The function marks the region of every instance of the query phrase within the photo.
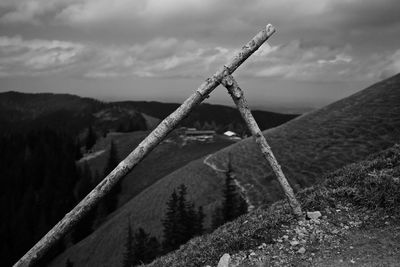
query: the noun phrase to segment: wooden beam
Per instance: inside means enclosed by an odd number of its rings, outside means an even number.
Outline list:
[[[297,218],[302,219],[303,215],[301,207],[294,194],[293,190],[285,176],[269,145],[266,140],[252,114],[245,98],[243,91],[235,80],[231,75],[226,75],[223,79],[221,83],[226,87],[233,100],[237,107],[241,115],[259,147],[264,157],[268,162],[276,176],[284,193],[289,204],[294,214]]]
[[[172,131],[181,120],[188,115],[192,108],[202,102],[220,83],[223,77],[232,73],[252,54],[275,32],[274,27],[269,24],[244,46],[228,63],[215,73],[212,77],[207,79],[185,102],[166,118],[109,174],[72,210],[64,216],[64,218],[60,221],[39,241],[13,266],[31,266],[34,262],[45,254],[47,250],[51,247],[58,241],[87,213],[126,175],[152,150],[163,140],[170,131]]]

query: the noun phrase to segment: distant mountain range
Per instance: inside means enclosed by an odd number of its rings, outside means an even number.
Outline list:
[[[0,93],[0,125],[2,125],[1,132],[9,132],[35,130],[39,128],[47,128],[66,131],[75,134],[79,134],[88,127],[91,126],[100,132],[129,126],[137,130],[145,130],[150,126],[151,119],[149,118],[149,122],[138,112],[133,107],[127,106],[122,107],[113,103],[106,103],[90,98],[83,98],[76,95],[44,93],[33,94],[14,92]]]
[[[184,119],[181,125],[188,126],[193,126],[197,120],[202,126],[206,122],[211,123],[213,122],[217,125],[225,126],[231,124],[233,125],[242,124],[242,119],[239,112],[236,108],[227,106],[203,103],[193,109],[188,117]],[[151,102],[141,101],[130,101],[128,102],[116,102],[120,105],[124,106],[124,104],[129,105],[133,105],[138,111],[160,119],[163,119],[179,107],[180,104],[172,103],[164,103],[152,101]],[[272,128],[290,120],[298,116],[297,114],[284,114],[266,111],[254,110],[251,112],[262,130]]]
[[[11,131],[25,131],[44,127],[68,131],[74,134],[78,134],[91,125],[100,133],[110,131],[124,129],[123,131],[152,129],[163,119],[177,108],[180,104],[170,103],[133,101],[117,102],[102,102],[94,99],[65,94],[40,93],[34,94],[14,92],[0,93],[0,123],[3,127],[0,132]],[[239,113],[235,108],[220,105],[202,104],[194,109],[192,113],[180,124],[185,126],[210,127],[219,127],[220,131],[237,128],[241,130],[245,129]],[[263,111],[254,111],[254,115],[259,124],[261,129],[268,129],[274,127],[294,118],[299,115],[285,114]]]
[[[265,131],[264,133],[284,171],[296,191],[322,180],[323,174],[341,167],[349,163],[361,160],[373,153],[382,150],[400,142],[400,74],[373,85],[360,92],[315,111],[308,113],[275,128]],[[110,216],[108,220],[90,236],[68,249],[53,262],[52,266],[64,266],[68,258],[78,266],[115,266],[121,263],[127,222],[129,221],[134,229],[141,227],[155,235],[161,236],[161,220],[165,211],[165,204],[172,191],[182,183],[188,187],[188,197],[198,205],[202,205],[207,214],[208,222],[212,211],[221,200],[220,192],[224,181],[224,175],[215,170],[226,169],[229,159],[237,180],[244,189],[247,196],[255,206],[270,203],[282,197],[281,191],[270,169],[252,138],[248,138],[210,155],[193,161],[160,179],[133,198]]]

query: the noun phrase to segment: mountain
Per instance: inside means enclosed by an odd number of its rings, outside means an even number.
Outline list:
[[[398,266],[400,245],[400,185],[399,181],[400,167],[400,145],[396,145],[388,149],[372,155],[363,161],[351,164],[326,175],[322,183],[298,192],[297,197],[305,211],[313,211],[314,219],[298,222],[294,217],[286,201],[278,201],[267,207],[262,207],[218,228],[213,233],[192,239],[174,252],[157,259],[147,266],[157,267],[204,266],[216,266],[224,253],[230,253],[231,262],[230,266]]]
[[[353,95],[310,113],[303,115],[280,126],[266,131],[264,133],[284,171],[295,190],[308,186],[321,180],[324,173],[337,169],[347,164],[361,160],[373,153],[389,147],[400,141],[400,74],[373,85]],[[229,158],[237,180],[244,189],[249,201],[257,206],[261,203],[270,203],[282,197],[280,190],[269,167],[266,163],[252,138],[248,138],[204,158],[193,161],[156,182],[128,202],[118,210],[94,233],[76,245],[68,249],[53,262],[52,266],[63,266],[68,258],[78,266],[115,266],[121,263],[127,222],[130,221],[133,228],[142,227],[147,231],[159,236],[161,235],[161,220],[165,211],[165,203],[172,191],[183,182],[187,186],[189,198],[198,205],[202,205],[208,216],[221,199],[221,191],[224,179],[223,175],[215,170],[226,169]]]
[[[206,127],[204,128],[210,127],[212,123],[217,132],[221,133],[227,130],[236,130],[238,133],[246,130],[245,126],[239,112],[236,108],[227,106],[203,103],[194,108],[187,117],[179,124],[183,126],[193,127],[199,125],[197,128]],[[152,101],[148,102],[144,101],[130,101],[126,102],[118,102],[119,105],[133,105],[138,111],[160,119],[163,119],[179,107],[180,104],[170,103],[164,103]],[[260,129],[264,130],[275,127],[292,119],[298,116],[297,114],[284,114],[266,111],[256,110],[252,111],[254,117],[259,125]]]
[[[221,137],[217,136],[213,142],[191,142],[185,143],[177,133],[174,132],[169,135],[165,141],[160,143],[149,155],[122,180],[122,188],[119,197],[119,206],[125,203],[133,197],[155,182],[190,162],[194,160],[215,152],[234,143],[234,141]],[[80,160],[79,164],[87,163],[90,167],[92,173],[102,174],[107,162],[111,141],[115,145],[118,155],[118,159],[121,160],[127,156],[147,135],[149,131],[137,131],[126,133],[110,133],[104,138],[99,139],[93,149],[93,153],[87,155]]]
[[[120,106],[114,103],[105,103],[94,99],[65,94],[39,93],[33,94],[14,92],[0,93],[0,124],[3,126],[1,132],[22,132],[30,130],[36,130],[40,128],[48,128],[65,131],[75,134],[81,134],[88,126],[92,126],[100,133],[121,128],[132,130],[143,130],[153,127],[155,123],[153,120],[160,121],[149,116],[145,117],[132,106]]]

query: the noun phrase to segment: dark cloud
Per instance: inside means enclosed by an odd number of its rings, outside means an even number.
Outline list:
[[[255,0],[251,1],[239,0],[139,0],[135,1],[127,0],[1,0],[0,5],[0,72],[1,77],[32,75],[46,75],[50,71],[58,75],[75,69],[87,82],[115,77],[135,77],[157,79],[188,79],[204,77],[226,62],[233,52],[269,22],[275,25],[278,31],[270,41],[270,45],[266,45],[239,70],[239,76],[257,81],[268,79],[280,79],[293,82],[300,81],[314,83],[318,81],[330,83],[367,81],[372,82],[400,71],[400,0],[309,0],[305,1],[293,0]]]

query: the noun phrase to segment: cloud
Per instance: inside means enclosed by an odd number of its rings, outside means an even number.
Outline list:
[[[0,36],[0,68],[2,71],[2,76],[23,75],[41,75],[63,70],[81,61],[85,57],[87,50],[85,46],[81,44],[55,40],[40,40],[42,39],[25,40],[19,36],[10,37],[4,36]]]
[[[0,76],[11,76],[22,75],[35,76],[74,70],[77,75],[97,79],[115,77],[127,77],[131,76],[155,78],[204,78],[214,73],[219,67],[228,62],[236,50],[230,48],[209,43],[198,42],[190,39],[186,40],[181,40],[174,38],[156,38],[144,44],[122,45],[105,45],[38,39],[26,40],[19,36],[9,37],[3,35],[0,39]],[[338,46],[311,45],[299,40],[295,40],[286,44],[280,45],[274,45],[264,44],[253,56],[248,59],[235,75],[253,78],[266,78],[275,77],[280,79],[304,81],[350,81],[375,80],[385,78],[400,71],[400,49],[393,52],[375,53],[366,57],[354,56],[353,49],[350,45]]]
[[[173,38],[157,38],[144,44],[136,44],[132,46],[122,46],[98,47],[99,52],[98,55],[103,55],[98,61],[95,67],[86,73],[86,77],[108,77],[127,76],[177,78],[178,77],[204,77],[205,72],[213,71],[217,65],[221,65],[227,61],[227,57],[231,55],[230,50],[222,47],[214,47],[192,41],[194,40],[179,41]]]

